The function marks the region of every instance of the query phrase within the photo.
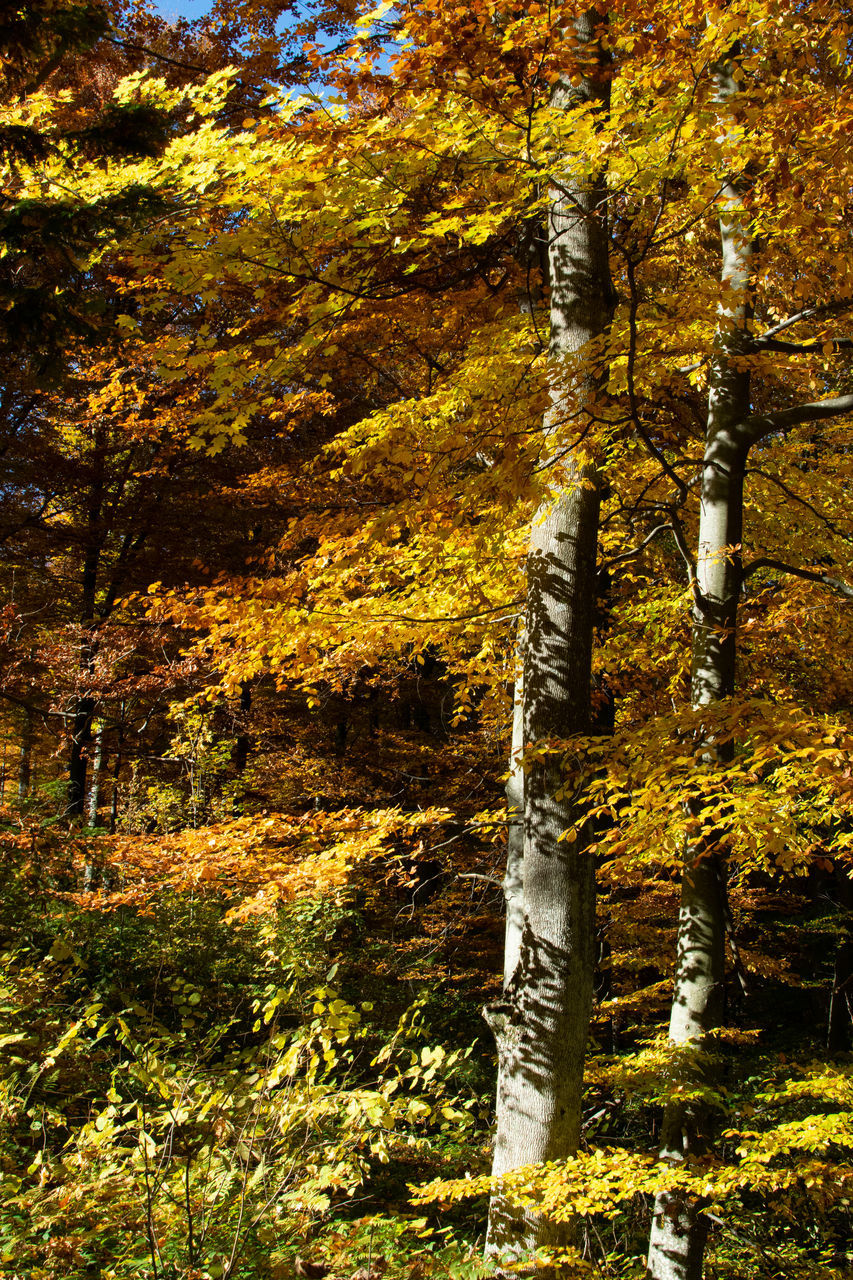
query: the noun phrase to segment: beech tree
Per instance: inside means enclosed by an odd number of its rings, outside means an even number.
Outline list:
[[[581,1094],[594,969],[595,894],[588,821],[567,792],[551,741],[589,732],[601,473],[593,446],[583,440],[598,412],[606,371],[595,365],[590,346],[607,331],[615,303],[609,269],[606,190],[602,174],[573,176],[571,155],[554,177],[548,213],[550,316],[551,403],[543,433],[543,463],[555,465],[554,425],[570,422],[579,439],[572,450],[560,449],[554,476],[533,519],[528,557],[522,702],[523,743],[538,753],[523,773],[523,850],[518,905],[508,896],[507,978],[501,1003],[486,1011],[497,1040],[499,1059],[496,1138],[493,1171],[496,1178],[518,1166],[566,1157],[577,1148],[580,1135]],[[585,70],[579,84],[561,79],[553,89],[553,107],[568,113],[582,106],[595,113],[606,112],[609,91],[599,39],[599,14],[592,9],[575,20],[573,31],[577,61]],[[518,1217],[498,1194],[490,1212],[489,1249],[522,1257],[549,1239],[548,1225],[534,1216]],[[512,935],[519,918],[521,939]]]
[[[756,283],[755,258],[760,224],[748,202],[750,170],[741,153],[737,172],[723,175],[719,200],[722,264],[720,318],[709,369],[709,398],[701,479],[698,549],[690,574],[694,598],[692,644],[691,700],[697,710],[724,702],[735,694],[739,599],[746,579],[769,564],[757,558],[744,567],[744,483],[751,452],[768,436],[803,423],[824,421],[852,412],[853,397],[844,395],[758,414],[753,413],[750,354],[762,348],[806,355],[809,345],[779,342],[774,335],[810,317],[797,313],[773,324],[766,335],[754,333]],[[724,836],[718,830],[686,845],[677,943],[678,953],[669,1034],[672,1045],[687,1047],[698,1056],[682,1076],[682,1091],[697,1090],[709,1071],[700,1059],[707,1034],[722,1023],[727,897]],[[649,1271],[661,1280],[701,1280],[707,1222],[698,1203],[667,1192],[656,1200],[649,1252]],[[666,1108],[663,1157],[676,1161],[701,1155],[713,1120],[701,1103],[672,1101]],[[737,98],[751,89],[742,79],[755,74],[754,54],[749,69],[741,68],[737,45],[711,67],[722,130],[733,130]],[[712,719],[697,738],[698,758],[707,764],[733,759],[734,739],[717,740]],[[775,568],[823,583],[853,597],[846,583],[804,566],[787,566],[777,560]],[[850,301],[832,299],[823,304],[829,310],[849,311]],[[831,343],[833,354],[853,346],[848,338]]]

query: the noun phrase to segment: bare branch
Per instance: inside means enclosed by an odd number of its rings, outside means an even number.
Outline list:
[[[425,624],[430,623],[453,623],[476,619],[497,614],[504,610],[525,604],[523,597],[491,608],[479,609],[466,614],[430,617],[388,613],[362,614],[361,616],[370,621],[398,621]],[[312,609],[306,611],[317,616],[343,620],[350,616],[341,612]],[[502,618],[495,618],[497,622],[511,620],[519,616],[517,613],[510,613]]]
[[[135,53],[140,53],[159,62],[201,75],[210,75],[210,69],[170,57],[150,47],[117,35],[106,34],[101,38],[116,47]]]
[[[701,609],[703,604],[701,593],[698,586],[697,567],[686,540],[683,527],[675,512],[671,512],[671,529],[679,552],[687,568],[690,587],[696,606]]]

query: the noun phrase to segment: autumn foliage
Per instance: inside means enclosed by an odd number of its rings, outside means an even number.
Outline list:
[[[219,2],[198,22],[167,22],[142,5],[55,2],[2,14],[0,277],[0,649],[0,1049],[0,1273],[11,1277],[193,1280],[477,1276],[495,1269],[482,1255],[487,1196],[497,1194],[527,1223],[568,1224],[556,1254],[516,1266],[642,1277],[655,1203],[685,1206],[703,1234],[699,1263],[678,1277],[849,1276],[852,1183],[853,529],[850,512],[853,404],[853,11],[847,4],[754,0],[582,6],[429,0],[376,7]],[[503,872],[514,819],[503,793],[509,770],[548,775],[570,815],[560,857],[589,857],[596,872],[595,985],[577,1151],[490,1178],[496,1052],[480,1008],[502,1008]],[[586,724],[512,745],[529,598],[529,539],[561,499],[588,484],[599,494],[595,571],[582,592],[594,629]],[[605,236],[606,320],[571,359],[561,347],[552,210],[576,191],[601,193],[592,215]],[[692,1041],[669,1038],[683,880],[713,864],[720,895],[718,1012]],[[740,395],[742,507],[737,539],[707,542],[722,411]],[[699,689],[714,645],[731,661],[721,693]],[[727,614],[709,609],[714,566],[735,577]],[[675,1114],[688,1117],[678,1159],[660,1136]]]

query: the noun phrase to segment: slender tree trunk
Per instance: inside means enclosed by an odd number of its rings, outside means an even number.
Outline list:
[[[838,890],[838,902],[843,913],[836,954],[827,1028],[827,1047],[830,1052],[837,1052],[849,1048],[853,1026],[853,938],[850,933],[853,922],[853,882],[845,867],[837,865],[835,871]]]
[[[239,732],[235,741],[234,764],[237,775],[242,776],[245,771],[248,760],[251,743],[248,727],[248,718],[251,711],[252,701],[252,691],[251,684],[245,680],[240,687],[239,712]]]
[[[118,726],[113,767],[109,833],[114,834],[117,828],[119,801],[119,786],[122,763],[123,732],[124,724],[123,720],[124,704],[122,704],[120,721]]]
[[[88,802],[88,822],[90,827],[96,827],[98,823],[101,784],[104,764],[104,757],[105,731],[102,723],[95,734],[95,746],[93,758],[91,781]]]
[[[498,1118],[493,1167],[495,1177],[522,1165],[563,1158],[578,1148],[583,1067],[592,995],[594,956],[594,879],[583,814],[562,789],[561,751],[548,751],[548,743],[589,731],[591,674],[600,483],[591,446],[567,446],[567,423],[576,440],[589,430],[602,392],[602,360],[589,347],[607,331],[613,312],[603,180],[571,172],[571,160],[551,195],[549,219],[551,314],[552,405],[544,425],[544,454],[560,465],[532,525],[528,563],[527,637],[523,681],[523,733],[525,742],[543,749],[529,761],[524,783],[523,924],[517,963],[501,999],[486,1013],[496,1037],[499,1061]],[[567,1229],[519,1209],[498,1191],[491,1204],[487,1248],[489,1253],[524,1261],[540,1246],[559,1246],[567,1241]],[[567,79],[555,89],[554,105],[567,111],[584,101],[607,108],[608,87],[605,75],[590,74],[574,85]],[[596,39],[602,16],[593,9],[574,20],[575,33],[601,73],[604,62]]]
[[[101,437],[96,433],[95,463],[87,516],[87,536],[82,570],[81,633],[78,670],[82,689],[75,697],[72,705],[68,763],[69,773],[66,813],[72,820],[82,820],[86,810],[86,785],[88,754],[96,702],[86,688],[94,672],[98,643],[95,622],[97,583],[103,541],[102,508],[104,488],[104,463]]]
[[[520,957],[524,915],[523,886],[524,844],[524,781],[523,756],[524,744],[523,669],[526,647],[526,631],[523,621],[519,626],[516,661],[517,669],[514,690],[512,737],[506,793],[508,826],[506,871],[503,883],[506,918],[503,985],[505,991],[515,973]]]
[[[24,802],[30,794],[31,782],[32,740],[33,736],[32,713],[26,708],[19,749],[18,788],[18,802]]]
[[[76,819],[83,818],[85,809],[88,755],[88,751],[91,740],[91,729],[95,708],[94,700],[84,696],[76,698],[72,719],[72,729],[69,750],[69,773],[68,796],[66,812],[69,817]]]
[[[749,217],[740,191],[731,183],[724,190],[721,205],[722,279],[727,301],[722,304],[711,375],[703,469],[693,625],[691,694],[694,708],[713,707],[734,693],[737,611],[742,575],[743,479],[750,438],[744,426],[750,411],[749,373],[742,357],[748,348],[749,290],[753,249]],[[688,844],[685,854],[678,928],[676,970],[669,1033],[671,1044],[695,1053],[681,1053],[672,1095],[695,1092],[694,1086],[709,1082],[702,1052],[704,1038],[722,1019],[725,933],[725,880],[721,837],[706,836]],[[701,1280],[708,1221],[693,1198],[666,1192],[655,1201],[647,1267],[654,1280]],[[671,1101],[664,1112],[662,1158],[676,1163],[703,1152],[712,1136],[713,1116],[700,1103]],[[731,744],[717,744],[712,726],[706,726],[699,744],[705,765],[731,757]],[[724,103],[735,91],[731,65],[716,68],[718,102]]]
[[[248,727],[252,703],[252,686],[247,680],[240,685],[240,694],[238,716],[238,723],[239,729],[235,742],[233,761],[237,777],[242,779],[248,762],[251,746],[251,740]],[[242,816],[244,809],[244,795],[236,794],[233,799],[232,812],[235,817]]]

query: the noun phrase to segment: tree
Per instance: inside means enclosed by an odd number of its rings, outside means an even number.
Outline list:
[[[543,431],[543,461],[555,468],[532,526],[528,560],[522,705],[524,747],[533,757],[524,767],[520,942],[509,933],[508,951],[518,955],[499,1004],[487,1012],[498,1043],[499,1073],[494,1178],[522,1165],[563,1158],[576,1150],[580,1136],[581,1092],[593,979],[595,898],[587,818],[567,791],[553,741],[589,732],[601,472],[595,444],[584,440],[601,409],[605,371],[594,363],[594,345],[608,330],[614,302],[609,269],[604,178],[567,156],[564,168],[555,175],[548,216],[552,401]],[[572,24],[576,57],[585,74],[559,80],[553,90],[553,107],[566,113],[585,108],[591,116],[606,113],[609,89],[599,38],[600,16],[591,9]],[[510,1208],[498,1192],[490,1213],[489,1250],[527,1258],[534,1247],[554,1241],[548,1224]],[[555,429],[569,423],[578,440],[574,447],[554,446]],[[516,903],[509,900],[507,914],[511,926]]]
[[[741,551],[744,538],[744,481],[750,453],[767,435],[802,422],[830,419],[853,411],[853,397],[842,396],[759,415],[752,413],[750,353],[763,344],[751,334],[757,292],[754,266],[760,222],[748,202],[749,166],[738,156],[739,173],[724,175],[720,196],[720,229],[722,256],[720,319],[709,371],[709,397],[701,485],[698,549],[692,586],[695,598],[692,643],[691,699],[696,710],[724,702],[735,693],[739,598],[747,575],[761,567],[760,559],[744,571]],[[723,981],[726,915],[725,833],[717,830],[686,846],[678,934],[678,957],[669,1034],[672,1044],[697,1052],[699,1069],[689,1064],[681,1086],[686,1094],[707,1076],[701,1065],[702,1043],[723,1018]],[[701,1280],[703,1255],[707,1221],[696,1203],[667,1192],[656,1201],[649,1253],[649,1270],[661,1280]],[[701,1153],[708,1136],[709,1118],[701,1103],[668,1104],[663,1137],[665,1158],[678,1161]],[[738,47],[711,66],[721,123],[734,136],[735,100],[740,96]],[[700,731],[697,746],[702,762],[732,761],[734,740],[717,741],[712,722]],[[778,322],[763,340],[772,350]],[[820,582],[828,576],[805,569],[805,574]]]

